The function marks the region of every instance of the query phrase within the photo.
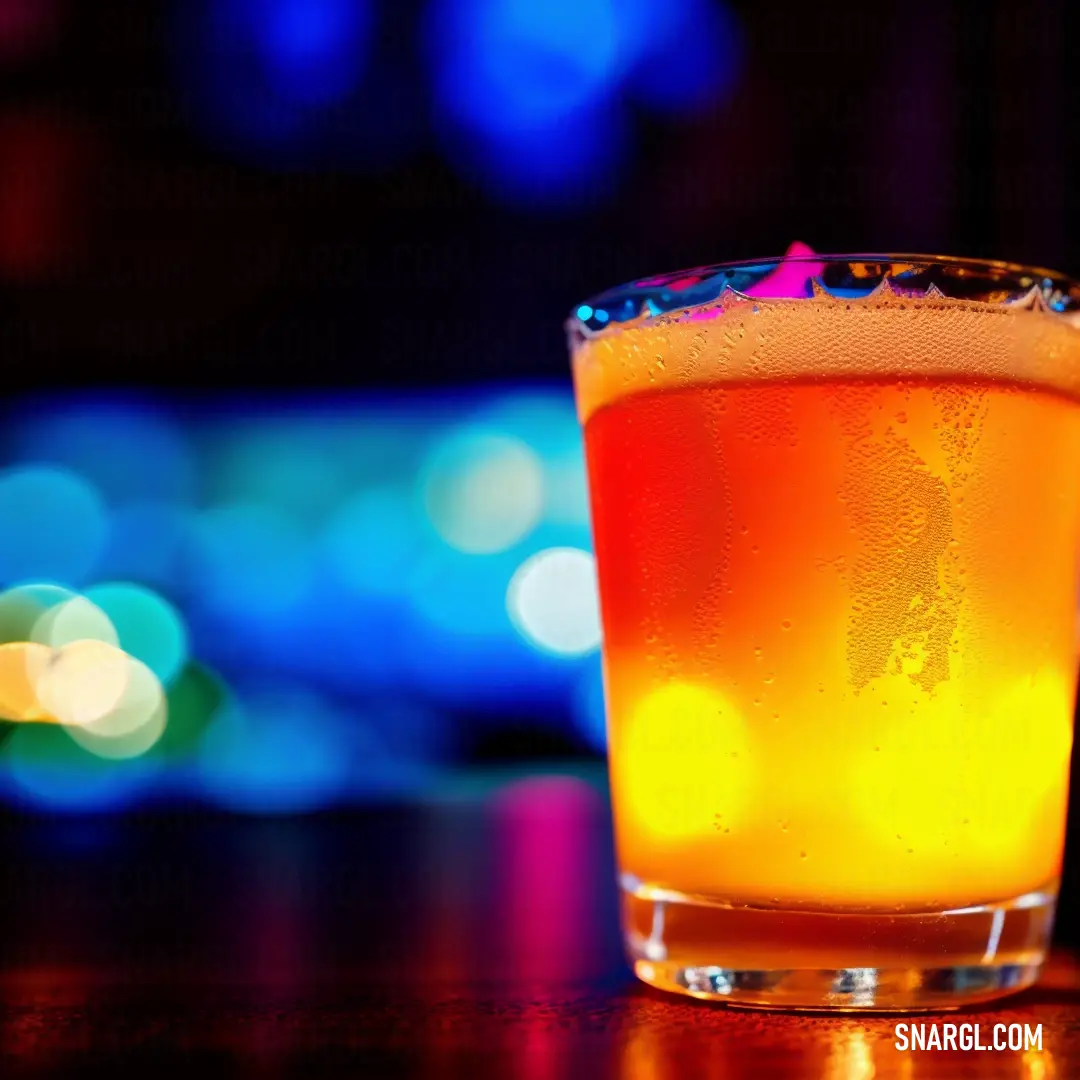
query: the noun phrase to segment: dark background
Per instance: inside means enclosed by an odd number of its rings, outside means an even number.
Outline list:
[[[422,4],[369,3],[378,16],[356,92],[328,119],[314,109],[314,135],[261,141],[230,100],[235,81],[258,79],[243,62],[244,35],[216,31],[206,3],[44,2],[52,24],[4,63],[0,269],[4,276],[10,388],[112,382],[175,388],[448,385],[492,379],[566,378],[561,320],[573,303],[612,284],[664,269],[781,253],[796,238],[821,251],[892,250],[994,257],[1075,271],[1078,221],[1074,206],[1077,81],[1070,51],[1077,17],[1068,4],[903,6],[832,3],[727,4],[730,80],[711,100],[658,113],[616,86],[603,87],[627,133],[621,162],[603,180],[579,183],[561,203],[545,193],[506,194],[462,149],[470,137],[440,114],[435,62],[424,44]],[[595,128],[566,120],[554,157],[596,139]],[[546,21],[576,32],[571,5],[555,2]],[[638,4],[648,19],[663,19],[664,4]],[[666,15],[703,6],[679,2]],[[433,51],[453,48],[447,35]]]

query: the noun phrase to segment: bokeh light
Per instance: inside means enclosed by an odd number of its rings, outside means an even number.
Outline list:
[[[338,579],[356,592],[384,595],[399,593],[422,557],[426,545],[421,517],[411,491],[385,486],[362,491],[343,503],[327,524],[321,540],[321,551]]]
[[[195,522],[193,556],[195,577],[201,582],[199,602],[240,622],[249,623],[284,613],[299,603],[311,582],[310,553],[303,533],[290,519],[273,507],[252,503],[223,506],[203,512]]]
[[[175,422],[152,402],[132,397],[91,396],[60,404],[39,403],[28,412],[25,420],[17,424],[13,434],[15,450],[20,458],[54,465],[84,477],[114,507],[141,500],[184,502],[193,496],[195,484],[195,465],[190,447]]]
[[[444,150],[456,167],[495,198],[541,206],[593,205],[596,196],[611,190],[630,142],[626,97],[665,113],[693,113],[721,98],[733,85],[739,72],[739,33],[729,9],[709,0],[669,0],[660,19],[650,0],[435,0],[430,9],[425,33]]]
[[[510,134],[529,129],[545,128],[566,119],[587,104],[610,93],[619,74],[620,57],[616,5],[609,0],[553,0],[540,4],[525,0],[446,0],[436,4],[432,24],[432,47],[441,99],[448,111],[471,127]]]
[[[37,696],[48,715],[65,725],[84,726],[103,720],[120,702],[127,689],[132,667],[130,658],[121,650],[104,642],[80,639],[56,651],[36,681]]]
[[[603,749],[595,596],[581,442],[572,397],[565,387],[524,386],[462,395],[449,427],[443,398],[359,400],[336,412],[324,401],[284,411],[230,405],[207,413],[165,413],[154,402],[106,397],[43,400],[17,414],[8,445],[14,457],[0,484],[8,484],[9,518],[39,532],[17,533],[18,582],[0,593],[0,722],[10,734],[0,757],[0,798],[50,810],[97,811],[151,798],[186,799],[251,813],[291,813],[416,790],[473,753],[513,717],[527,718],[584,748]],[[53,735],[10,743],[23,728],[48,728]]]
[[[490,554],[503,551],[522,539],[539,520],[543,497],[543,469],[535,453],[521,440],[472,428],[453,434],[439,445],[426,463],[422,480],[424,504],[435,530],[452,547],[469,554]]]
[[[242,812],[289,813],[314,810],[332,803],[344,795],[349,777],[350,763],[345,751],[344,720],[317,695],[292,686],[266,686],[228,702],[201,740],[199,765],[201,781],[210,797],[219,805]]]
[[[0,644],[0,719],[16,722],[51,719],[38,697],[38,682],[52,659],[52,652],[48,647],[36,643],[16,641]]]
[[[186,562],[192,539],[192,512],[178,503],[150,499],[130,502],[112,512],[106,545],[98,564],[98,576],[106,579],[133,580],[150,586],[181,592],[189,586]]]
[[[591,553],[573,548],[553,548],[536,553],[523,563],[510,582],[506,596],[507,607],[514,624],[526,638],[541,648],[561,656],[577,656],[598,649],[601,635],[595,564]]]
[[[367,0],[248,0],[234,5],[237,21],[249,20],[259,58],[276,92],[284,98],[309,107],[329,104],[342,98],[354,89],[359,78],[373,14]]]
[[[87,723],[65,727],[66,732],[73,740],[98,757],[114,759],[127,759],[143,755],[161,738],[168,720],[167,700],[160,683],[150,668],[133,658],[128,658],[126,683],[121,697],[106,713]]]
[[[663,18],[651,18],[654,8],[649,0],[617,0],[621,7],[637,10],[630,15],[649,28],[639,56],[629,72],[627,88],[636,100],[657,111],[679,115],[696,112],[725,96],[733,87],[741,72],[741,33],[736,17],[729,6],[719,0],[678,0],[665,5]]]
[[[0,474],[0,519],[6,526],[0,533],[0,583],[14,583],[28,579],[48,579],[69,584],[80,584],[93,569],[104,546],[107,533],[106,509],[99,493],[80,475],[65,469],[34,465],[9,469]]]
[[[595,203],[613,190],[629,150],[630,130],[626,115],[611,103],[604,101],[582,108],[552,124],[502,132],[440,124],[441,150],[460,174],[496,201],[564,212]]]
[[[177,74],[196,125],[226,149],[251,152],[276,165],[310,162],[341,150],[339,140],[346,134],[363,143],[358,94],[369,65],[376,14],[371,0],[195,0],[177,5],[173,37]]]
[[[41,583],[25,583],[8,589],[0,594],[0,642],[22,642],[34,640],[35,628],[42,624],[43,617],[76,598],[78,594],[64,587],[45,582]]]
[[[541,5],[524,0],[438,0],[432,7],[427,28],[427,49],[433,71],[435,93],[446,137],[443,148],[460,168],[497,197],[539,203],[571,201],[611,179],[625,141],[625,126],[612,101],[623,63],[617,11],[611,0],[555,0]]]
[[[525,443],[540,461],[543,472],[543,521],[558,526],[568,526],[575,530],[588,542],[589,510],[583,447],[578,417],[573,399],[569,394],[540,385],[498,394],[470,414],[471,423],[512,437]]]
[[[19,725],[3,748],[3,756],[16,801],[52,812],[83,813],[117,811],[131,804],[154,780],[157,771],[148,761],[113,761],[95,756],[74,742],[61,726],[45,724]]]
[[[170,759],[185,759],[193,757],[204,733],[231,698],[228,687],[216,673],[197,663],[189,663],[168,688],[167,697],[168,722],[160,740],[154,746],[154,754]]]
[[[444,549],[429,553],[409,580],[410,598],[416,610],[424,619],[445,632],[456,635],[509,635],[512,631],[505,600],[506,592],[519,560],[512,555],[482,556]]]
[[[572,704],[576,726],[590,748],[603,752],[607,745],[606,717],[604,689],[600,656],[596,654],[582,672],[575,686]]]
[[[119,582],[97,585],[87,590],[86,599],[99,608],[109,619],[118,637],[119,645],[130,655],[145,663],[162,683],[168,684],[185,663],[188,651],[187,633],[182,619],[176,608],[165,599],[149,589],[136,584]]]
[[[210,498],[222,504],[250,502],[274,506],[303,526],[319,523],[339,506],[349,489],[348,463],[342,458],[340,442],[331,426],[299,416],[273,420],[257,419],[231,426],[220,439],[206,439],[204,448],[215,460]]]
[[[119,636],[116,628],[106,613],[92,601],[84,596],[74,596],[50,607],[35,622],[29,636],[31,640],[56,649],[68,644],[85,639],[104,642],[113,646],[119,646]]]

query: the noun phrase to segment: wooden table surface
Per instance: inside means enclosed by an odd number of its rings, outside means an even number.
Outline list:
[[[666,1080],[775,1077],[884,1078],[1080,1078],[1080,967],[1066,951],[1057,954],[1041,985],[996,1007],[935,1019],[980,1024],[986,1042],[995,1023],[1042,1024],[1042,1052],[898,1051],[893,1044],[896,1020],[930,1021],[935,1017],[823,1017],[743,1011],[665,996],[635,983],[620,954],[606,803],[594,784],[564,777],[516,780],[483,794],[463,789],[437,804],[340,816],[271,821],[167,817],[7,823],[1,829],[4,856],[0,887],[0,1076],[107,1074],[111,1076],[214,1075],[560,1079],[570,1077]]]

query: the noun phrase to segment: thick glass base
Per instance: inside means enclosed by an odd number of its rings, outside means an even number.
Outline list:
[[[1058,883],[1008,901],[939,912],[899,913],[834,913],[737,906],[644,885],[625,874],[622,881],[625,938],[637,977],[658,988],[741,1006],[839,1011],[947,1010],[990,1000],[1024,989],[1035,981],[1049,945]]]

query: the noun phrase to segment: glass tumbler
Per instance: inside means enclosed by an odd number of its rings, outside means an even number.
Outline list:
[[[832,1009],[951,1008],[1022,988],[1036,980],[1050,937],[1063,848],[1076,676],[1077,568],[1080,509],[1080,286],[1054,273],[1002,263],[920,256],[803,256],[700,269],[636,282],[580,305],[569,322],[576,399],[584,430],[604,636],[604,671],[611,777],[625,940],[638,977],[660,988],[746,1005]]]

